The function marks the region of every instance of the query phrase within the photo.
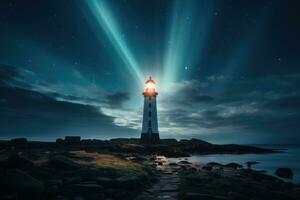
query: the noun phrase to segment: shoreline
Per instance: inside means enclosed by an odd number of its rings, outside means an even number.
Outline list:
[[[269,153],[276,151],[261,148],[237,145],[215,145],[196,139],[177,142],[172,144],[146,145],[127,143],[123,140],[104,142],[56,143],[30,142],[22,140],[10,141],[1,146],[0,155],[0,189],[0,199],[15,200],[21,195],[29,199],[64,200],[81,199],[88,200],[101,199],[114,200],[123,199],[150,200],[159,199],[164,196],[171,200],[182,199],[248,199],[254,191],[261,191],[257,199],[265,199],[267,193],[269,199],[276,199],[277,195],[296,200],[300,193],[300,184],[288,183],[277,178],[255,170],[245,168],[237,163],[229,162],[222,164],[214,162],[197,164],[190,161],[191,157],[186,156],[195,155],[195,152],[223,152],[231,152],[231,156],[247,155],[246,151],[260,155],[264,152]],[[178,159],[174,163],[172,159]],[[214,154],[205,154],[209,156]]]
[[[52,151],[41,152],[40,149],[33,149],[25,151],[20,149],[1,151],[0,160],[0,183],[1,188],[7,188],[0,193],[0,198],[11,197],[5,199],[15,199],[20,195],[25,196],[31,199],[46,199],[66,200],[78,198],[90,200],[97,198],[106,199],[128,199],[144,200],[159,199],[160,196],[165,196],[169,199],[247,199],[244,192],[261,191],[261,195],[267,192],[269,198],[275,199],[278,195],[282,197],[287,195],[291,199],[296,199],[300,193],[300,184],[296,184],[288,183],[279,179],[254,170],[244,168],[236,163],[230,163],[223,165],[216,163],[203,163],[201,164],[189,162],[189,158],[180,158],[175,162],[170,158],[164,156],[150,155],[143,155],[136,153],[124,153],[78,150],[74,149],[56,149]],[[229,189],[227,185],[234,183],[240,183]],[[250,184],[258,188],[253,188],[243,187]],[[264,189],[270,185],[273,187],[267,191]],[[262,196],[256,199],[266,199]],[[27,182],[23,182],[24,178]]]

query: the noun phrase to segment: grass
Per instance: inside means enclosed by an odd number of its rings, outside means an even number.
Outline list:
[[[72,159],[72,160],[77,163],[83,165],[89,166],[93,166],[99,168],[110,168],[135,172],[141,172],[143,167],[142,165],[123,159],[111,154],[104,154],[95,152],[77,151],[73,151],[70,153],[72,153],[78,158]]]

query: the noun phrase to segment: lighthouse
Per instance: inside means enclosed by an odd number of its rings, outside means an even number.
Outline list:
[[[159,142],[159,133],[158,128],[157,113],[157,109],[156,98],[158,94],[155,89],[155,82],[150,76],[148,80],[145,83],[145,88],[143,93],[144,99],[143,119],[142,128],[141,139],[141,143],[148,144],[154,144]]]

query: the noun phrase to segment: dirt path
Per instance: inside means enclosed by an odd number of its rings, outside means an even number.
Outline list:
[[[168,162],[169,161],[158,161],[161,165],[157,167],[162,171],[162,172],[160,177],[159,177],[157,182],[149,189],[144,192],[135,199],[138,200],[162,200],[160,199],[169,200],[176,200],[178,199],[179,187],[180,179],[178,173],[178,167],[180,166],[170,166]]]

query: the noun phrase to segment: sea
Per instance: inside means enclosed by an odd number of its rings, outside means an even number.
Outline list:
[[[277,168],[286,167],[292,169],[294,175],[292,179],[283,179],[286,181],[296,183],[300,183],[300,145],[252,145],[255,146],[269,148],[283,151],[279,153],[259,154],[242,154],[238,155],[228,154],[223,154],[201,155],[194,155],[187,158],[189,162],[196,163],[202,163],[217,162],[223,164],[227,164],[231,162],[235,162],[240,164],[246,167],[245,163],[251,161],[256,162],[260,162],[250,167],[255,170],[265,170],[268,175],[276,176],[275,172]]]

